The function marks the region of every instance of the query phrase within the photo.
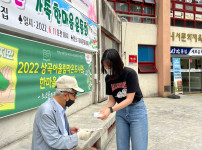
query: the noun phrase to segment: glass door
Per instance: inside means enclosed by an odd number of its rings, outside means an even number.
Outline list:
[[[191,58],[181,58],[181,69],[182,79],[183,93],[195,93],[202,92],[202,58],[193,58],[189,57]],[[174,82],[172,69],[172,61],[171,64],[171,89],[173,93],[173,83]]]
[[[181,67],[182,81],[183,93],[188,93],[189,91],[189,59],[187,58],[180,58],[181,63]],[[172,57],[171,59],[171,92],[174,93],[174,81],[173,68]]]
[[[201,58],[192,58],[194,59],[190,59],[190,92],[194,93],[197,92],[202,92],[202,87],[201,89],[202,83],[202,71]]]
[[[189,91],[189,59],[187,58],[181,58],[181,67],[182,81],[183,89],[183,93],[188,93]]]

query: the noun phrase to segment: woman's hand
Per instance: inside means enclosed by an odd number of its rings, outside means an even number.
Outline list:
[[[100,114],[103,114],[107,108],[102,108],[104,109],[99,110]]]
[[[110,109],[109,108],[105,108],[104,112],[102,113],[102,117],[98,117],[98,119],[105,120],[107,119],[110,114]]]

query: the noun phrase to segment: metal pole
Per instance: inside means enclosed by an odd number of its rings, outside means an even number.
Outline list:
[[[97,16],[98,20],[97,24],[98,42],[98,52],[96,54],[96,73],[97,77],[96,84],[96,95],[97,93],[95,103],[98,103],[100,98],[100,89],[101,91],[100,87],[101,89],[100,84],[100,79],[101,69],[99,68],[102,68],[98,66],[100,66],[100,60],[102,55],[101,50],[102,52],[101,33],[101,7],[102,3],[101,0],[98,0],[97,3],[97,14],[98,18]]]
[[[123,30],[123,21],[122,21],[123,19],[126,23],[124,37],[124,43],[123,41],[123,37],[122,39],[123,34],[122,33],[123,31],[121,31],[121,33],[122,35],[121,34],[122,42],[121,40],[122,44],[122,55],[124,55],[124,61],[125,65],[124,63],[125,67],[127,65],[126,62],[126,52],[125,47],[126,37],[126,33],[128,20],[126,18],[122,17],[120,18],[121,22],[121,29]]]
[[[95,68],[96,72],[95,77],[94,77],[96,81],[95,82],[96,84],[95,89],[96,87],[95,92],[96,90],[94,102],[95,104],[98,103],[98,52],[96,52],[96,67],[95,65],[96,69]]]

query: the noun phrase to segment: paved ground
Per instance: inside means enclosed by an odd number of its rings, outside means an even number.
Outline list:
[[[148,150],[202,150],[202,95],[197,95],[191,95],[181,96],[181,99],[158,98],[145,98],[144,100],[147,107],[148,112],[149,128],[149,137]],[[31,147],[31,140],[32,134],[22,139],[20,139],[12,144],[5,147],[0,150],[12,150],[16,149],[23,150],[29,150]],[[92,105],[85,109],[89,111],[85,112],[85,113],[89,113],[85,116],[89,116],[89,120],[91,118],[91,123],[95,122],[96,120],[90,116],[96,110],[98,110],[104,106],[106,102],[100,104],[96,105]],[[114,136],[112,140],[106,148],[105,150],[116,150],[116,141]],[[85,121],[82,122],[84,123],[80,122],[81,127],[85,125]],[[84,114],[84,108],[80,113]],[[73,115],[69,117],[71,122],[71,117],[76,117]],[[98,126],[100,126],[102,122],[99,122]],[[75,124],[79,124],[76,121]],[[74,115],[79,115],[78,113]]]
[[[149,137],[148,150],[202,150],[202,94],[191,95],[181,96],[181,99],[156,98],[145,98],[144,100],[147,107],[148,112],[149,130]],[[112,140],[108,146],[107,146],[106,150],[116,150],[116,140],[114,135]]]

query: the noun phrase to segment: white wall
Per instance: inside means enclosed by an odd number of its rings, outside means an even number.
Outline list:
[[[156,45],[157,43],[157,25],[151,24],[136,23],[125,22],[122,26],[122,40],[123,38],[122,45],[122,49],[126,52],[122,56],[125,66],[131,67],[132,68],[136,70],[137,73],[138,71],[138,65],[130,65],[129,62],[129,55],[138,55],[138,45]],[[149,74],[138,74],[139,79],[139,83],[144,97],[158,96],[158,73],[151,73]]]
[[[152,74],[138,74],[140,87],[142,91],[143,95],[143,97],[154,97],[158,96],[158,74],[156,73]]]
[[[33,122],[36,110],[37,109],[35,109],[25,112],[14,115],[0,119],[0,134],[1,132],[0,141],[0,148],[16,140],[25,136],[32,131]]]
[[[99,23],[102,27],[102,29],[108,33],[109,33],[116,39],[118,40],[116,41],[121,41],[121,32],[120,30],[121,26],[121,22],[119,18],[111,7],[109,3],[108,4],[107,0],[98,0],[98,9],[99,15],[98,19]]]
[[[1,132],[0,141],[0,148],[21,138],[22,138],[33,131],[33,125],[35,114],[37,110],[37,108],[32,110],[31,110],[17,114],[0,119],[0,134]],[[79,96],[78,96],[74,104],[69,108],[67,108],[66,114],[68,116],[86,107],[91,104],[92,104],[92,92],[90,92]]]

